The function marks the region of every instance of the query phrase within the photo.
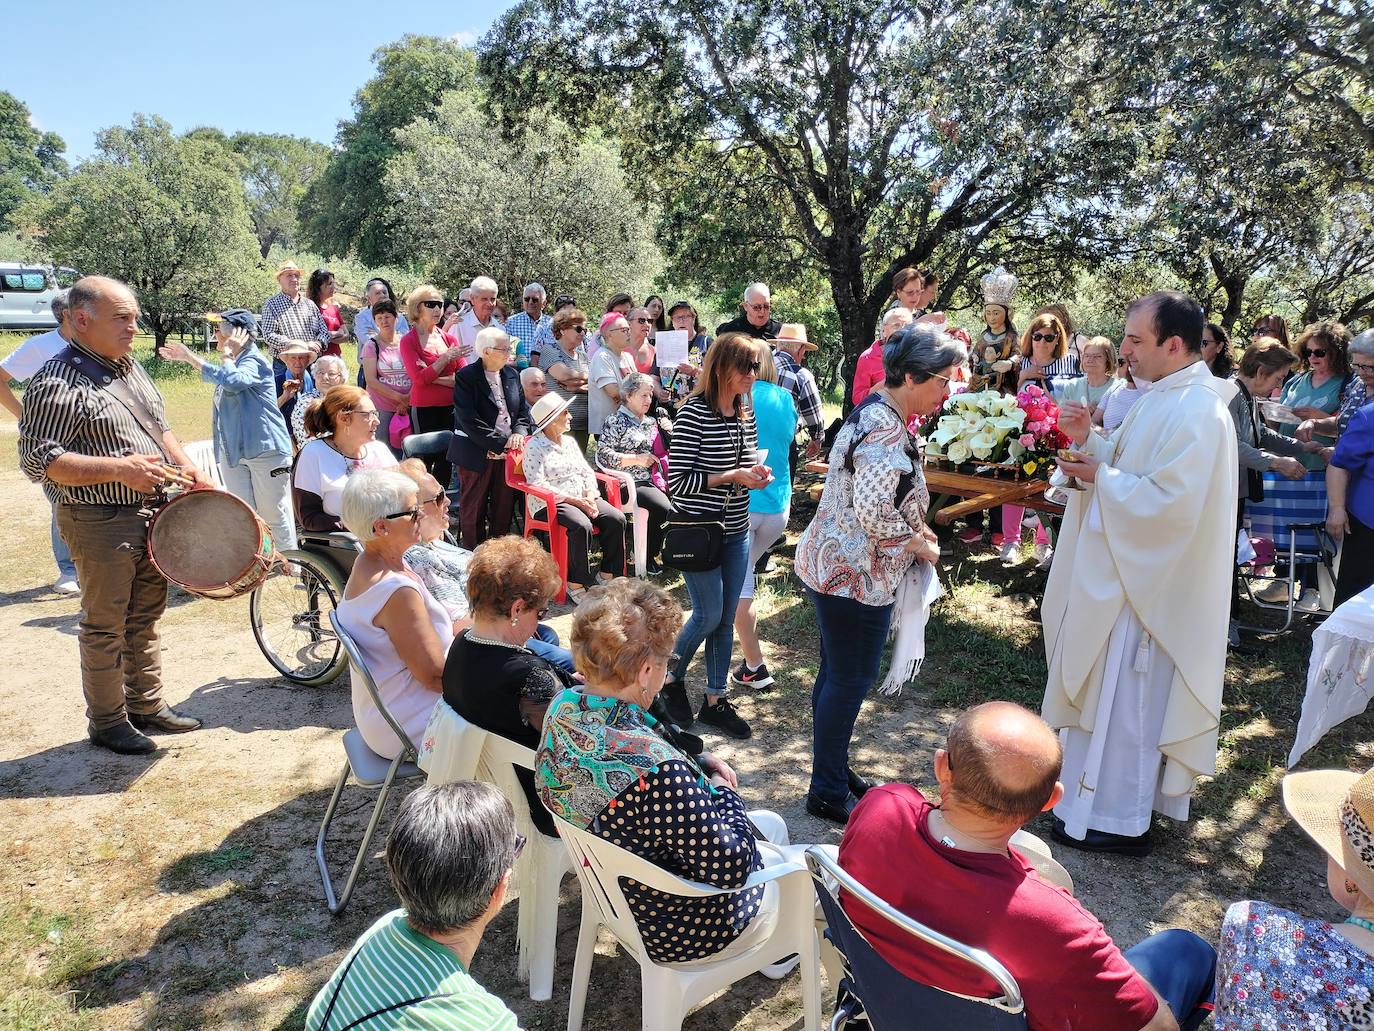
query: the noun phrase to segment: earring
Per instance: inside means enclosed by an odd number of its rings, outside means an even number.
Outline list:
[[[517,626],[519,620],[517,616],[513,616],[510,622],[510,624],[513,628]]]

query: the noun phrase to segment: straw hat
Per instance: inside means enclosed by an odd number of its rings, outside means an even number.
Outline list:
[[[1282,791],[1285,808],[1294,820],[1367,896],[1374,898],[1374,769],[1362,775],[1340,770],[1317,770],[1290,774],[1283,779]]]
[[[778,335],[768,342],[778,345],[787,346],[799,344],[801,353],[818,350],[818,345],[809,342],[805,325],[798,323],[785,323],[780,326]]]
[[[299,341],[292,341],[278,351],[277,356],[280,357],[299,355],[309,356],[315,354],[307,343]]]
[[[572,398],[564,398],[553,392],[549,392],[542,397],[532,406],[531,413],[536,432],[542,432],[556,418],[572,404]]]
[[[276,271],[275,276],[279,279],[285,274],[291,272],[303,274],[303,271],[295,262],[287,260],[280,263]]]

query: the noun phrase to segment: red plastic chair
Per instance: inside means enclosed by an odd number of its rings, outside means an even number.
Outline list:
[[[558,568],[562,581],[556,601],[561,604],[566,602],[568,565],[567,554],[567,530],[557,521],[555,496],[552,490],[529,485],[523,474],[523,451],[507,451],[505,455],[506,483],[525,497],[524,537],[529,537],[540,530],[548,535],[550,552]],[[605,473],[596,471],[595,475],[609,504],[623,512],[619,481]],[[530,503],[531,499],[540,500],[544,506],[543,514],[536,516]],[[598,529],[593,525],[592,532],[594,536],[599,535]]]

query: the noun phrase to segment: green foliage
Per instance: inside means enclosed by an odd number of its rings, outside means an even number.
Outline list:
[[[54,263],[120,278],[136,291],[145,320],[159,343],[184,319],[242,302],[259,256],[238,171],[215,144],[199,138],[175,138],[165,120],[138,115],[129,128],[114,127],[99,134],[97,157],[82,164],[44,199],[32,205],[30,221],[43,231],[43,252]]]
[[[511,141],[492,137],[475,90],[449,92],[434,119],[420,118],[396,135],[403,149],[390,164],[385,180],[389,207],[396,213],[401,249],[425,267],[433,280],[453,294],[479,273],[495,277],[505,297],[517,296],[527,281],[538,280],[552,291],[600,299],[621,288],[644,292],[660,263],[647,228],[650,224],[626,186],[617,150],[595,139],[579,140],[558,121],[529,122]]]
[[[28,107],[9,92],[0,91],[0,230],[9,226],[16,210],[33,194],[45,194],[58,179],[67,172],[67,163],[61,156],[67,147],[61,137],[54,133],[44,133],[33,127]]]
[[[447,91],[474,87],[477,76],[474,55],[451,40],[427,36],[407,35],[397,42],[378,49],[373,56],[379,72],[355,95],[355,117],[340,124],[336,149],[323,173],[305,190],[300,207],[304,243],[322,252],[336,254],[355,252],[369,264],[406,263],[406,257],[393,239],[393,216],[388,207],[382,180],[390,159],[400,150],[396,132],[416,120],[433,118]]]

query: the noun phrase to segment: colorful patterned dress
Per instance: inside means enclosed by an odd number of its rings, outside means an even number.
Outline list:
[[[566,689],[553,699],[545,716],[543,741],[536,757],[535,780],[542,802],[557,818],[603,838],[676,875],[720,888],[738,888],[763,864],[743,802],[730,788],[711,786],[695,763],[660,735],[657,721],[636,704]],[[711,957],[735,940],[760,910],[763,887],[721,896],[689,898],[665,894],[626,877],[622,885],[649,956],[659,963],[683,962]]]
[[[1374,959],[1335,931],[1329,922],[1307,918],[1266,903],[1245,901],[1232,905],[1225,916],[1218,957],[1214,1025],[1217,1031],[1290,1031],[1330,1031],[1374,1028]]]

